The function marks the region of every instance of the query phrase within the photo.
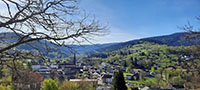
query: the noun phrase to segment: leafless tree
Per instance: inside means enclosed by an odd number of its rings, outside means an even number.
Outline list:
[[[1,32],[5,31],[9,32],[13,32],[16,34],[17,38],[15,42],[10,43],[3,40],[6,37],[2,36],[0,37],[1,39],[0,43],[6,44],[0,47],[0,53],[2,53],[12,49],[13,48],[20,45],[25,44],[29,42],[35,41],[46,40],[60,46],[66,46],[66,44],[80,44],[84,42],[90,42],[90,39],[94,37],[95,36],[100,36],[105,35],[107,31],[105,27],[99,24],[100,23],[94,19],[96,18],[92,18],[84,12],[78,8],[78,5],[76,5],[80,2],[76,0],[1,0],[0,2],[1,6],[4,6],[5,8],[4,12],[0,14],[0,26]]]
[[[200,28],[196,28],[192,25],[191,25],[189,21],[188,22],[185,26],[184,26],[180,28],[188,32],[189,33],[191,34],[186,37],[190,39],[192,38],[195,38],[200,37]],[[200,23],[200,16],[199,16],[197,17],[196,18]]]
[[[191,89],[195,89],[200,88],[200,83],[197,82],[200,82],[200,58],[199,54],[200,56],[200,45],[195,45],[194,47],[193,45],[189,51],[191,54],[192,56],[193,54],[194,59],[187,63],[185,67],[191,72],[188,72],[187,74],[190,78],[190,80],[189,78],[185,84],[185,89],[187,90]],[[186,37],[186,38],[190,39],[199,38],[200,36],[200,28],[197,28],[190,24],[190,22],[188,22],[188,24],[187,24],[181,28],[189,33]],[[200,21],[200,16],[199,17],[198,15],[197,20]]]
[[[89,42],[97,36],[101,36],[107,34],[106,27],[99,24],[99,22],[92,18],[83,11],[78,8],[79,0],[0,0],[0,6],[4,9],[0,11],[0,65],[6,65],[11,68],[13,74],[17,75],[12,75],[14,80],[15,77],[20,80],[20,77],[24,77],[22,73],[17,71],[16,64],[16,60],[29,59],[35,55],[31,51],[27,52],[20,50],[14,49],[19,45],[26,44],[37,50],[37,46],[31,45],[29,42],[45,40],[55,44],[59,46],[64,46],[68,47],[69,44],[77,44],[81,45],[81,43]],[[6,34],[2,34],[2,32],[11,32],[15,34],[14,36],[9,36]],[[6,64],[5,60],[13,63],[11,64]],[[26,77],[32,77],[28,75],[30,73],[27,73]]]

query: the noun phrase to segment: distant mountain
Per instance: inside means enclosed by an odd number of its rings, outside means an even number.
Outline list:
[[[39,42],[37,41],[28,42],[28,43],[17,46],[16,49],[25,50],[33,50],[37,49],[42,52],[43,52],[43,55],[49,57],[49,58],[60,57],[61,59],[61,57],[65,58],[63,57],[68,57],[70,55],[69,52],[67,52],[61,49],[57,48],[57,46],[45,40],[40,40]],[[15,33],[7,32],[5,33],[0,33],[0,37],[4,37],[2,38],[1,38],[0,42],[3,42],[6,41],[4,42],[15,43],[17,40],[18,42],[19,36],[24,36],[21,34],[17,34],[19,35],[18,37]],[[30,36],[29,38],[31,38]],[[49,47],[46,47],[47,46]]]
[[[103,49],[99,49],[92,52],[90,53],[101,52],[108,52],[121,49],[125,47],[128,47],[136,44],[140,44],[144,42],[145,41],[151,42],[159,44],[164,44],[170,46],[187,46],[196,45],[200,45],[200,38],[191,39],[187,39],[186,36],[190,34],[188,33],[182,32],[180,33],[176,33],[168,35],[159,36],[146,38],[138,39],[137,40],[133,40],[126,42],[120,43],[107,47]]]
[[[121,49],[122,48],[134,45],[143,43],[143,41],[146,41],[161,44],[165,44],[171,46],[188,46],[200,44],[200,38],[199,38],[188,40],[185,37],[185,36],[190,34],[186,33],[173,33],[175,34],[161,36],[146,38],[141,39],[133,40],[127,42],[115,43],[104,44],[86,45],[81,45],[83,46],[75,45],[68,45],[71,47],[76,51],[77,51],[77,55],[85,55],[94,53],[99,52],[108,52]],[[32,50],[34,50],[34,47],[36,47],[41,51],[45,51],[44,55],[50,58],[54,58],[56,57],[60,58],[64,58],[69,56],[72,55],[69,48],[64,47],[60,47],[53,44],[45,40],[40,40],[40,43],[36,41],[30,42],[29,43],[18,46],[17,49]],[[0,37],[1,37],[5,36],[10,38],[4,38],[0,40],[2,41],[6,41],[12,43],[14,43],[17,39],[15,33],[0,33]],[[47,49],[46,50],[45,45],[50,47],[50,49]],[[33,47],[31,47],[32,45]]]
[[[163,44],[165,44],[171,46],[187,46],[196,45],[200,45],[200,38],[190,39],[185,38],[189,35],[189,33],[185,33],[183,32],[181,33],[176,33],[169,35],[160,36],[147,38],[141,39],[140,40],[152,42]]]
[[[45,40],[40,40],[39,42],[37,41],[33,41],[25,44],[19,45],[21,46],[16,47],[17,49],[26,50],[34,50],[36,48],[39,50],[44,52],[44,56],[46,56],[50,58],[54,58],[56,57],[60,58],[64,58],[69,56],[73,54],[72,53],[70,49],[66,47],[60,47]],[[77,55],[85,55],[85,53],[93,51],[97,49],[99,49],[103,48],[117,44],[118,43],[112,43],[108,44],[103,44],[87,45],[69,45],[69,47],[71,47],[76,51]],[[18,38],[15,33],[8,32],[4,33],[0,33],[0,37],[5,37],[0,39],[1,42],[5,41],[11,43],[15,43],[18,39]],[[22,36],[24,35],[20,34],[18,35]],[[48,46],[48,48],[45,47]],[[31,38],[30,36],[29,38]]]
[[[84,55],[88,53],[89,52],[100,49],[104,49],[104,48],[108,47],[119,44],[117,43],[108,43],[104,44],[100,44],[86,45],[80,45],[82,46],[78,45],[71,45],[69,46],[73,47],[74,50],[76,50],[78,55]],[[68,50],[68,49],[64,47],[63,50]]]

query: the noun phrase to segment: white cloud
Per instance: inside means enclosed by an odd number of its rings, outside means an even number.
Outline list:
[[[121,42],[129,41],[130,40],[138,39],[141,38],[136,35],[130,33],[125,30],[124,31],[121,29],[112,27],[110,30],[110,34],[102,37],[96,37],[95,41],[92,42],[97,43],[101,43],[99,44],[106,43]]]

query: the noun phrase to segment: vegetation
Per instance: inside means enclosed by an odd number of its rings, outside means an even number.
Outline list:
[[[116,71],[114,74],[113,85],[113,89],[116,90],[127,90],[127,88],[124,77],[123,72],[122,70],[118,70],[120,71]]]
[[[141,72],[139,74],[139,80],[126,80],[126,82],[130,82],[134,84],[136,83],[141,85],[143,84],[149,86],[153,85],[166,86],[172,85],[177,86],[183,86],[187,81],[186,77],[188,74],[184,71],[182,70],[185,69],[186,71],[185,65],[189,63],[191,61],[195,59],[193,54],[191,54],[191,48],[193,48],[196,46],[170,46],[144,41],[140,41],[140,44],[137,44],[132,46],[128,46],[121,49],[110,52],[104,53],[100,53],[89,56],[89,58],[91,62],[90,62],[91,64],[94,59],[93,63],[97,62],[102,61],[106,62],[112,65],[120,65],[121,67],[126,69],[126,73],[124,73],[125,78],[128,75],[133,75],[132,70],[133,72],[133,68],[136,69],[141,69],[144,71],[148,70],[148,71],[152,73],[156,73],[156,77],[145,77],[145,73]]]
[[[87,83],[83,81],[77,82],[72,82],[67,81],[63,82],[59,89],[60,90],[95,90],[92,83],[88,83],[87,81]]]
[[[58,87],[58,85],[54,80],[50,79],[45,79],[42,84],[42,86],[40,90],[59,90]]]
[[[190,56],[189,52],[186,50],[189,50],[190,46],[179,46],[175,47],[171,46],[157,44],[155,43],[146,42],[140,41],[144,43],[140,44],[137,44],[132,46],[128,46],[122,49],[106,53],[91,55],[91,57],[90,59],[94,60],[94,58],[100,60],[104,61],[111,64],[117,64],[129,69],[126,70],[130,71],[131,69],[129,68],[151,69],[154,66],[159,66],[164,68],[165,67],[170,67],[168,66],[174,67],[179,66],[185,63],[185,58],[183,58],[186,54],[186,56]],[[93,57],[94,56],[96,57]]]
[[[57,72],[59,70],[52,69],[49,73],[48,71],[50,79],[45,79],[37,72],[33,72],[32,63],[26,60],[36,61],[46,66],[50,66],[50,64],[62,64],[70,61],[73,57],[66,53],[73,52],[75,51],[71,47],[76,47],[68,44],[80,44],[88,42],[96,36],[101,36],[106,34],[106,27],[102,27],[97,21],[92,19],[87,15],[78,10],[77,0],[6,0],[2,0],[1,3],[6,10],[5,14],[0,14],[0,29],[7,31],[0,34],[0,90],[75,90],[95,90],[93,83],[87,83],[83,81],[79,82],[74,82],[64,81],[66,77],[62,76],[64,71],[60,70],[62,72]],[[143,86],[157,86],[161,87],[166,86],[184,86],[185,89],[196,89],[200,88],[200,44],[199,46],[200,38],[200,31],[195,29],[189,24],[182,28],[190,33],[179,33],[171,35],[171,37],[167,36],[155,37],[131,41],[110,46],[105,48],[105,51],[97,50],[85,57],[79,57],[76,59],[82,59],[85,65],[87,69],[81,71],[77,74],[78,78],[83,78],[80,76],[85,76],[89,78],[92,76],[87,73],[91,72],[95,72],[99,78],[101,75],[96,72],[103,73],[112,75],[115,69],[112,85],[114,90],[128,90],[127,86],[131,84],[136,87]],[[195,44],[188,42],[183,38],[183,34],[189,35],[186,37]],[[102,62],[106,63],[105,67],[99,67]],[[90,66],[96,70],[91,70],[87,70]],[[200,21],[200,17],[196,18]],[[68,47],[67,51],[64,47]],[[61,74],[59,78],[57,74]],[[27,48],[24,50],[21,48]],[[67,70],[73,70],[72,68]]]
[[[125,81],[133,84],[133,86],[139,86],[143,85],[152,86],[152,85],[167,86],[171,85],[178,86],[188,85],[188,87],[192,85],[190,84],[199,79],[193,80],[193,78],[188,78],[192,75],[194,75],[192,71],[194,69],[188,69],[188,73],[182,70],[187,68],[196,61],[196,65],[198,65],[198,58],[194,57],[196,53],[192,54],[191,53],[192,50],[194,50],[195,46],[175,46],[177,47],[164,45],[149,42],[145,42],[141,41],[141,44],[137,44],[132,46],[128,46],[122,49],[106,53],[103,53],[104,56],[102,58],[102,54],[97,54],[94,56],[89,56],[87,61],[84,63],[98,67],[99,63],[104,62],[106,62],[111,65],[118,65],[125,70],[122,73],[121,69],[119,72],[115,73],[113,83],[113,88],[119,88],[124,87],[119,85],[125,85]],[[42,79],[40,75],[34,72],[32,72],[31,63],[26,63],[28,64],[24,65],[21,64],[25,61],[18,60],[14,60],[14,64],[13,62],[9,62],[0,69],[4,72],[1,76],[4,84],[4,88],[5,86],[14,87],[13,89],[20,88],[24,88],[22,87],[18,87],[12,85],[15,83],[9,83],[11,82],[20,83],[22,84],[29,79],[29,83],[33,82],[37,83],[42,82],[43,79]],[[84,85],[84,83],[69,82],[65,81],[63,84],[61,81],[61,85],[57,85],[56,81],[56,77],[52,76],[54,74],[52,74],[50,78],[55,79],[52,82],[56,82],[54,84],[56,88],[61,90],[66,88],[71,89],[77,88],[79,90],[90,89],[94,89],[95,88],[91,85],[93,84],[88,85]],[[134,69],[142,69],[141,73],[140,71],[138,81],[135,76],[133,80],[128,80],[123,78],[129,75],[134,75],[133,70]],[[54,63],[59,63],[68,62],[70,57],[60,61],[58,60],[60,59],[56,59],[49,61],[45,62],[45,64]],[[156,77],[146,77],[145,75],[145,71],[147,70],[152,73],[156,73]],[[49,85],[46,82],[51,83],[50,81],[48,82],[48,80],[44,80],[42,86],[42,88],[38,85],[37,89],[38,88],[40,88],[45,90],[45,87]],[[15,68],[11,65],[16,65],[18,73],[16,71],[15,73]],[[16,75],[20,75],[27,78],[21,78],[16,76]],[[100,68],[102,71],[106,71],[104,69]],[[51,73],[55,73],[52,69]],[[36,78],[33,80],[30,78]],[[120,81],[120,84],[116,82]],[[122,84],[123,82],[124,80],[124,84]],[[195,88],[197,87],[199,86],[195,86]]]
[[[11,86],[7,85],[9,86],[1,85],[0,83],[0,90],[13,90]]]
[[[70,82],[67,81],[63,82],[63,83],[59,89],[60,90],[79,90],[78,87],[79,89],[79,85],[75,82]]]

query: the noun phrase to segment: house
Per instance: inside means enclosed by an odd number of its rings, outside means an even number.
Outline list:
[[[161,90],[160,85],[151,85],[150,90]]]
[[[139,87],[139,90],[150,90],[150,88],[146,86],[144,87]]]
[[[50,70],[48,67],[44,66],[40,66],[40,69],[39,67],[38,72],[49,72]]]
[[[89,70],[87,66],[83,66],[83,71],[88,71]]]
[[[65,63],[64,64],[60,64],[59,67],[63,70],[64,74],[65,75],[70,79],[71,78],[75,78],[75,76],[77,72],[76,65],[75,64]]]
[[[154,75],[152,75],[151,72],[147,72],[146,74],[145,72],[145,77],[147,77],[152,78],[156,76]]]
[[[99,86],[95,89],[98,90],[111,90],[111,86],[105,85],[107,86],[103,85],[105,86]]]
[[[113,80],[112,75],[109,75],[105,74],[101,77],[102,83],[109,84],[113,83],[112,82],[112,78]]]
[[[51,64],[50,67],[52,69],[58,69],[58,65],[56,64]]]
[[[163,86],[162,85],[161,90],[173,90],[171,86]]]
[[[50,69],[48,67],[44,66],[40,66],[40,69],[39,67],[38,71],[43,78],[50,78]]]
[[[164,70],[173,70],[175,68],[171,67],[168,67]]]
[[[158,65],[154,65],[154,69],[156,70],[161,66]]]
[[[135,73],[133,76],[133,80],[139,80],[139,73]]]
[[[95,79],[71,79],[68,81],[73,82],[90,82],[94,84],[97,84],[97,81],[99,80]]]
[[[90,75],[86,73],[86,74],[83,75],[84,78],[90,78]]]
[[[113,69],[116,70],[120,70],[121,68],[121,66],[120,65],[116,65],[116,67],[115,65]]]
[[[139,88],[137,87],[131,87],[130,86],[131,90],[139,90]]]
[[[77,66],[76,63],[76,58],[74,54],[74,58],[72,63],[65,63],[59,64],[59,69],[62,69],[62,72],[63,70],[65,77],[66,75],[68,79],[74,79],[76,77],[76,73],[80,72],[80,69],[84,69],[85,68],[81,66]]]
[[[132,69],[133,73],[138,73],[144,70],[140,69]]]
[[[184,86],[177,85],[173,85],[173,88],[172,86],[173,90],[184,90]]]
[[[126,75],[126,79],[129,80],[133,80],[133,76],[131,75]]]
[[[98,69],[95,71],[99,74],[102,72],[100,71],[102,70]]]
[[[101,65],[98,66],[103,69],[108,65],[105,63],[105,62],[102,62]]]
[[[85,66],[87,64],[85,64],[81,62],[77,63],[78,66]]]
[[[99,78],[101,75],[96,72],[94,73],[92,73],[92,78],[95,79]]]
[[[50,78],[50,72],[39,72],[42,77],[45,78]]]
[[[39,64],[35,62],[31,62],[33,71],[38,71],[41,65],[39,65]]]

